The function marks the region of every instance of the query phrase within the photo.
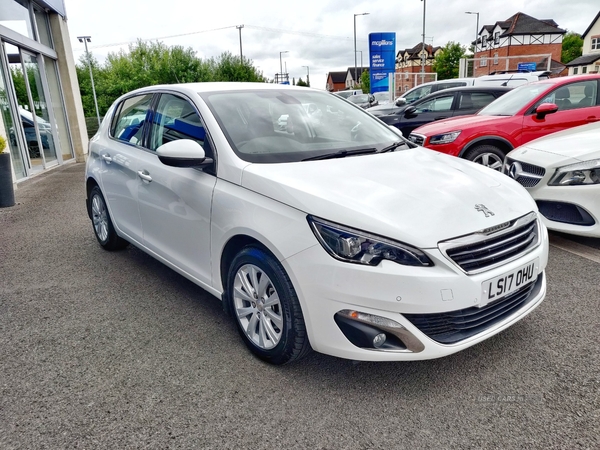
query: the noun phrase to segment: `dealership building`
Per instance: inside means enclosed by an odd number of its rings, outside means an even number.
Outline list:
[[[73,161],[82,162],[87,151],[87,134],[75,66],[66,19],[64,0],[0,0],[0,135],[5,138],[7,145],[5,151],[11,154],[13,182],[18,182],[54,167]]]

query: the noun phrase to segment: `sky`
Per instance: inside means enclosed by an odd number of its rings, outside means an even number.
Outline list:
[[[224,52],[240,55],[240,33],[237,26],[244,26],[241,30],[242,52],[244,58],[249,58],[262,74],[272,80],[281,68],[296,80],[310,74],[311,87],[325,89],[327,73],[354,67],[354,26],[356,22],[356,51],[362,53],[363,65],[368,66],[368,33],[396,32],[396,51],[414,46],[422,41],[424,8],[423,0],[373,0],[367,1],[327,0],[276,1],[266,0],[64,0],[74,56],[77,62],[85,49],[76,36],[92,36],[88,50],[102,63],[109,53],[125,49],[138,39],[160,41],[169,46],[178,45],[192,48],[200,58],[217,57]],[[474,0],[425,0],[425,39],[427,44],[442,46],[452,41],[468,47],[475,38],[478,17],[464,12],[479,12],[479,27],[505,20],[519,11],[539,19],[553,19],[561,28],[582,34],[600,11],[600,2],[596,0],[491,0],[485,2]],[[361,65],[361,53],[357,53],[357,66]]]

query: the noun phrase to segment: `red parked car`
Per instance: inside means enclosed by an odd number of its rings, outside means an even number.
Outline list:
[[[496,170],[501,170],[505,155],[513,149],[531,140],[568,128],[600,120],[600,74],[589,74],[550,79],[523,85],[516,88],[494,101],[474,115],[436,121],[418,128],[411,133],[409,139],[416,144],[438,151],[467,159],[487,166]]]

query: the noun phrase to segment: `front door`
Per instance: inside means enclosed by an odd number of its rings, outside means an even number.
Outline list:
[[[169,142],[181,139],[190,139],[199,143],[204,149],[207,156],[212,157],[212,153],[201,118],[190,101],[184,98],[170,94],[161,94],[153,119],[149,139],[149,150],[140,155],[138,174],[140,178],[138,193],[138,202],[143,231],[144,245],[156,254],[207,285],[211,284],[211,270],[210,233],[212,197],[217,178],[210,170],[204,171],[192,168],[180,168],[168,166],[160,162],[155,152],[158,147]]]

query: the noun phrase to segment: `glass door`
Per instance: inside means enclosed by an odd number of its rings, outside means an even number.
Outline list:
[[[55,144],[49,118],[48,106],[42,83],[41,74],[36,56],[26,52],[11,44],[6,43],[5,46],[9,64],[9,70],[15,91],[17,103],[18,117],[14,122],[20,123],[25,139],[29,171],[35,173],[58,163]]]
[[[48,105],[42,81],[40,68],[37,57],[22,50],[21,54],[30,96],[30,105],[34,123],[38,133],[39,142],[41,146],[44,162],[46,167],[53,165],[58,163],[55,141],[53,136]]]

